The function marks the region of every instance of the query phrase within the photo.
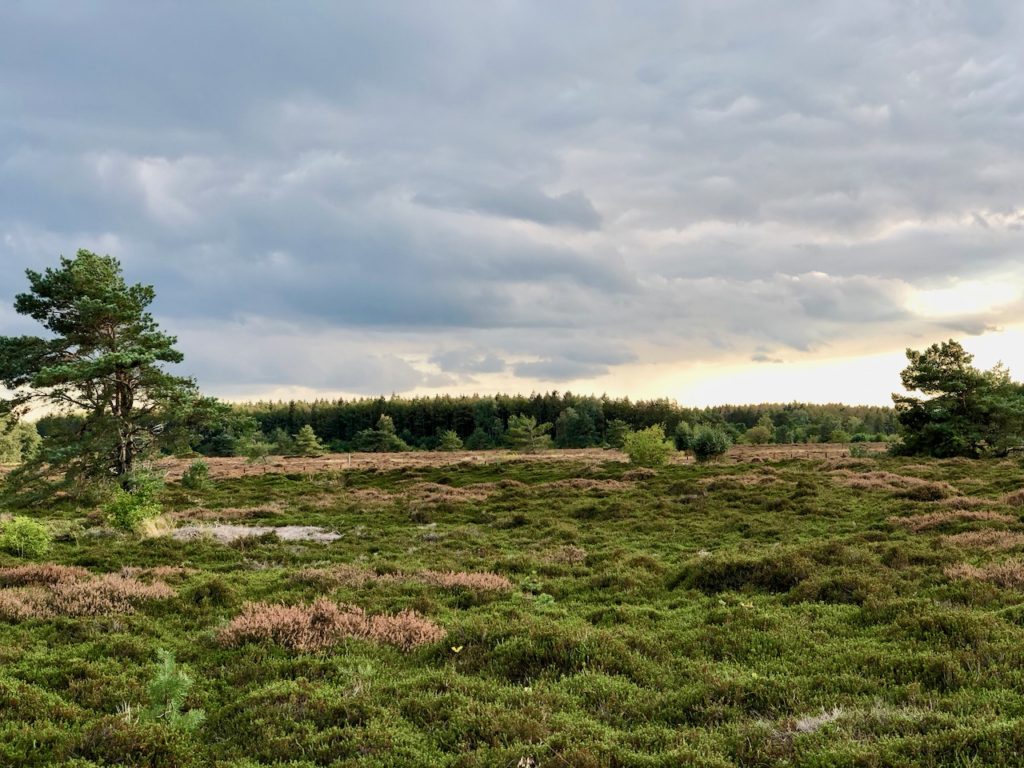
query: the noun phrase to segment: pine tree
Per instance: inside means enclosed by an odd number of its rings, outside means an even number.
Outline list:
[[[538,424],[534,416],[519,415],[511,416],[509,420],[509,426],[505,436],[507,444],[512,450],[524,453],[532,453],[552,447],[552,441],[549,433],[552,427],[550,423]]]
[[[39,322],[47,331],[46,336],[0,337],[0,385],[13,394],[0,403],[0,414],[20,414],[41,403],[53,412],[74,415],[76,428],[44,440],[41,458],[53,469],[63,469],[68,477],[129,476],[138,459],[180,435],[170,435],[166,425],[189,421],[181,416],[201,401],[192,380],[164,372],[163,364],[180,362],[183,356],[175,348],[176,338],[161,331],[147,309],[156,296],[152,286],[126,284],[118,260],[81,249],[73,259],[61,258],[60,266],[41,272],[27,270],[30,290],[15,297],[15,311]]]
[[[296,455],[306,457],[317,457],[323,455],[325,449],[311,426],[307,424],[302,427],[294,438]]]

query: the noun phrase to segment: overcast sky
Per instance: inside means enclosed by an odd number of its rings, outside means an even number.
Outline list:
[[[209,392],[232,398],[453,391],[563,390],[676,398],[685,403],[805,399],[885,402],[898,383],[902,349],[956,336],[987,365],[1002,357],[1020,379],[1024,366],[1024,8],[1018,0],[603,2],[440,1],[322,3],[6,1],[0,14],[0,334],[34,331],[10,309],[27,267],[42,268],[82,247],[119,257],[129,279],[157,286],[156,317],[180,342],[188,372]]]

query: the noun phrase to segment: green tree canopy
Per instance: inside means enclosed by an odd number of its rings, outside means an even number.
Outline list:
[[[61,257],[60,266],[40,272],[28,270],[29,291],[15,297],[15,311],[39,322],[47,332],[45,336],[0,337],[0,383],[13,394],[0,403],[2,413],[17,415],[40,403],[52,412],[75,415],[73,431],[55,433],[44,441],[38,459],[73,476],[128,475],[139,457],[178,435],[166,425],[189,421],[182,415],[193,410],[200,399],[193,380],[168,374],[162,365],[181,362],[183,356],[175,348],[176,339],[160,331],[147,309],[155,297],[153,286],[126,284],[118,260],[81,249],[73,259]]]
[[[907,394],[894,394],[893,398],[902,432],[902,450],[907,453],[942,457],[961,456],[1005,455],[1010,449],[1024,445],[1024,386],[1011,380],[1009,373],[1001,364],[988,371],[979,370],[972,365],[973,357],[955,340],[930,345],[924,352],[907,349],[908,366],[900,373],[905,390],[929,396],[922,398]]]
[[[508,429],[505,436],[508,445],[512,450],[524,453],[532,453],[550,448],[553,443],[549,434],[553,425],[549,423],[538,424],[535,417],[519,414],[510,417]]]

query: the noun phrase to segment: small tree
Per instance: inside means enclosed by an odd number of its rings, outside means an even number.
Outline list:
[[[597,432],[593,417],[588,412],[569,407],[561,412],[555,422],[555,444],[560,448],[585,448],[594,445],[597,441]]]
[[[468,450],[485,450],[495,447],[491,437],[486,431],[477,426],[466,440],[464,447]]]
[[[663,426],[659,424],[631,433],[626,436],[623,449],[630,459],[631,463],[640,466],[652,467],[664,464],[668,457],[675,452],[675,447],[672,441],[667,440]]]
[[[260,435],[250,437],[238,445],[238,450],[240,454],[246,458],[248,464],[266,464],[269,457],[274,447],[271,443],[265,440]],[[291,455],[296,452],[294,440],[290,439],[289,443],[291,448],[287,455]]]
[[[508,429],[505,435],[506,442],[510,449],[523,453],[532,453],[550,448],[552,443],[549,433],[552,427],[551,423],[538,424],[535,417],[518,414],[510,417]]]
[[[458,451],[463,449],[463,442],[454,430],[445,430],[440,434],[438,442],[437,449],[441,451]]]
[[[205,711],[198,709],[183,711],[185,702],[194,682],[186,670],[177,664],[173,652],[161,649],[157,651],[159,661],[158,668],[148,687],[148,705],[142,714],[145,720],[161,723],[175,730],[194,731],[205,719]]]
[[[302,427],[295,437],[295,449],[297,455],[305,457],[315,457],[322,456],[325,450],[311,425],[306,424]]]
[[[691,448],[698,462],[705,462],[725,454],[731,445],[731,440],[725,431],[716,427],[701,425],[694,430]]]
[[[181,485],[187,489],[197,491],[207,488],[209,484],[209,466],[205,460],[197,459],[191,463],[189,467],[184,471],[181,480]]]
[[[616,449],[622,449],[627,436],[633,432],[632,428],[626,421],[619,419],[611,419],[606,426],[606,441],[609,446]]]
[[[677,450],[685,451],[690,449],[693,436],[693,430],[690,424],[685,421],[681,421],[677,424],[674,434],[675,446]]]

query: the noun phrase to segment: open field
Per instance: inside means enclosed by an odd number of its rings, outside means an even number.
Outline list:
[[[37,564],[2,553],[0,563],[0,765],[25,766],[518,766],[1016,766],[1024,763],[1024,493],[1022,462],[847,457],[833,445],[827,458],[772,457],[749,447],[721,464],[636,470],[609,451],[564,452],[521,460],[494,454],[419,454],[352,456],[353,465],[269,463],[265,473],[243,474],[233,460],[211,461],[215,482],[204,492],[168,485],[163,500],[169,525],[314,526],[338,538],[169,536],[143,538],[111,532],[94,511],[58,507],[41,514],[61,535],[50,554]],[[172,650],[196,680],[185,709],[202,708],[207,718],[193,733],[138,719],[160,649]]]
[[[567,462],[589,466],[612,462],[627,462],[628,458],[620,450],[590,449],[555,449],[527,455],[503,450],[439,452],[416,451],[400,453],[332,453],[316,458],[270,456],[265,463],[250,463],[243,457],[208,458],[210,476],[217,479],[272,473],[291,472],[310,473],[367,469],[380,470],[517,463],[552,463]],[[721,462],[738,463],[794,459],[833,459],[850,456],[850,444],[819,443],[794,445],[733,445]],[[171,479],[178,479],[192,459],[164,459],[156,465]],[[886,443],[860,443],[862,449],[872,454],[886,449]],[[671,458],[673,464],[693,463],[693,456],[682,451]]]

